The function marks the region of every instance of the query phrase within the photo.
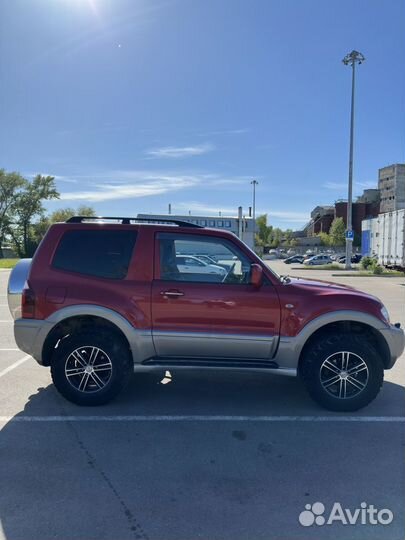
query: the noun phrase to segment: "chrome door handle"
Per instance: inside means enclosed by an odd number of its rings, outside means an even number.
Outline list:
[[[180,291],[172,291],[168,290],[170,291],[162,291],[160,294],[165,297],[171,298],[175,298],[179,297],[184,296],[184,293]]]

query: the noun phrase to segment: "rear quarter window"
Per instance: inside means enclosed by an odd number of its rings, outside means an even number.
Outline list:
[[[52,263],[52,268],[97,277],[112,279],[122,279],[126,277],[130,261],[135,244],[137,235],[136,231],[124,230],[72,230],[64,233],[56,250]]]

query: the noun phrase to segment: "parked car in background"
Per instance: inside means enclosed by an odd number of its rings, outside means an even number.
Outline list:
[[[311,257],[304,260],[303,264],[308,265],[323,265],[332,263],[332,259],[329,255],[321,254],[319,255],[315,255]]]
[[[285,265],[286,264],[290,264],[295,263],[302,264],[305,258],[304,256],[300,255],[294,255],[284,260]]]
[[[216,265],[207,263],[199,259],[198,257],[190,255],[176,255],[176,264],[180,272],[187,273],[192,273],[205,274],[205,273],[226,275],[227,271],[223,267]]]
[[[362,257],[362,255],[360,254],[354,254],[353,256],[352,254],[351,261],[353,263],[358,263],[361,261]],[[344,255],[340,257],[339,256],[338,262],[344,264],[346,263],[346,256]]]
[[[204,254],[197,254],[196,257],[204,262],[208,264],[212,264],[223,268],[227,271],[231,268],[232,264],[227,264],[223,262],[219,262],[212,256]]]
[[[199,259],[208,264],[212,264],[217,265],[217,261],[211,256],[204,254],[196,254],[195,256]]]

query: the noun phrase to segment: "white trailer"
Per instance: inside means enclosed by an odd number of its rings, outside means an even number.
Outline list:
[[[361,247],[363,256],[375,257],[376,259],[378,256],[379,244],[380,240],[379,233],[379,226],[380,222],[379,217],[374,218],[370,218],[362,221],[362,242]]]
[[[388,267],[405,268],[405,209],[392,212],[382,213],[376,218],[364,220],[362,223],[362,255],[377,256],[379,264]]]
[[[391,223],[391,255],[387,257],[387,265],[403,268],[405,269],[405,209],[392,212]]]

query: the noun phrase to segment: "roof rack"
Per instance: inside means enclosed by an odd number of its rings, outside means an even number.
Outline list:
[[[192,223],[185,221],[173,219],[151,218],[120,217],[100,216],[73,216],[66,221],[66,223],[81,223],[85,221],[108,220],[121,221],[121,224],[128,225],[132,222],[156,223],[165,224],[174,224],[182,227],[197,228],[203,228],[202,226]]]

